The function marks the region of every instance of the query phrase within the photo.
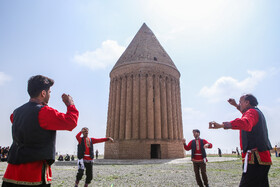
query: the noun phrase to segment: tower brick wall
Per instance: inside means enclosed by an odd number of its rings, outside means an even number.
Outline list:
[[[183,132],[181,106],[180,81],[179,82],[180,74],[173,62],[161,46],[149,28],[144,24],[114,67],[110,74],[110,87],[108,113],[106,136],[112,137],[115,141],[115,143],[105,142],[105,159],[139,159],[162,158],[180,158],[184,157],[184,151],[182,143]]]

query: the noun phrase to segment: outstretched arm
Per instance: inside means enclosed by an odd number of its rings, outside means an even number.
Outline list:
[[[109,141],[114,142],[114,140],[110,137],[106,137],[108,138],[91,138],[93,144],[97,143],[106,142],[104,141]]]
[[[214,121],[210,122],[209,123],[209,129],[217,129],[221,128],[228,129],[234,129],[238,130],[251,131],[253,127],[257,124],[259,116],[258,117],[258,112],[254,109],[249,109],[249,110],[245,112],[241,118],[238,118],[230,122],[224,122],[221,124],[218,123]]]

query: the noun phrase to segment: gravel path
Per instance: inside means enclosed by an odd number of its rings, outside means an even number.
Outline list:
[[[158,164],[147,161],[147,163],[139,163],[132,165],[126,165],[118,163],[117,162],[106,165],[100,163],[93,166],[93,180],[90,185],[91,187],[102,186],[108,187],[139,186],[145,186],[149,187],[156,186],[173,186],[171,187],[180,186],[186,186],[191,187],[196,185],[192,164],[188,158],[184,159],[168,160]],[[241,167],[241,160],[223,161],[215,157],[213,158],[209,157],[209,163],[207,163],[207,173],[210,186],[220,187],[229,186],[227,187],[238,186],[242,172]],[[52,187],[69,187],[74,186],[74,184],[77,168],[73,163],[62,163],[52,165],[53,177]],[[275,187],[280,187],[280,159],[275,158],[269,174],[270,186]],[[0,179],[3,176],[7,163],[0,163]],[[84,176],[79,186],[83,186],[85,177]],[[105,162],[101,158],[99,162]],[[162,160],[158,161],[162,162]]]

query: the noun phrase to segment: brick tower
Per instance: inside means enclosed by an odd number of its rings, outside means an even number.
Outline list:
[[[184,151],[182,143],[183,132],[181,106],[180,87],[180,81],[179,83],[180,74],[172,60],[163,48],[151,30],[144,23],[127,48],[113,68],[110,74],[110,87],[108,113],[106,136],[112,137],[115,141],[114,143],[108,142],[105,143],[105,159],[141,159],[160,158],[164,159],[171,158],[180,158],[184,157]]]

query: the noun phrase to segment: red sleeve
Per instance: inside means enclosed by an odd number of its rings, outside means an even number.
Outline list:
[[[188,151],[192,148],[191,147],[192,141],[190,141],[187,146],[185,143],[184,148],[187,152]]]
[[[79,114],[78,110],[76,109],[74,105],[71,105],[67,107],[67,111],[66,114],[58,112],[58,111],[48,106],[45,106],[40,110],[38,118],[39,119],[39,123],[42,128],[46,130],[65,130],[72,131],[77,125],[78,118]]]
[[[10,116],[10,120],[12,124],[13,122],[13,112]]]
[[[91,138],[93,144],[98,143],[104,142],[110,140],[107,138]]]
[[[248,131],[250,132],[255,125],[257,124],[259,116],[258,117],[258,112],[254,109],[249,109],[243,114],[241,118],[238,118],[232,121],[231,122],[232,129],[237,129],[241,130]]]
[[[80,131],[76,136],[76,138],[80,145],[82,139],[81,136],[82,132]]]
[[[212,144],[207,141],[208,140],[203,139],[203,144],[206,145],[204,144],[209,144],[208,148],[212,148]]]

